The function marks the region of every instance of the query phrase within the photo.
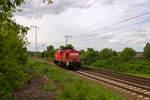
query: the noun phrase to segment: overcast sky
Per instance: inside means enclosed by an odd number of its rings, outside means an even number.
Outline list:
[[[53,45],[57,48],[61,45],[65,45],[65,40],[64,35],[68,35],[72,36],[68,42],[74,45],[76,49],[80,50],[81,49],[85,49],[91,47],[96,50],[100,50],[104,48],[111,48],[117,51],[123,50],[123,48],[127,47],[131,47],[138,51],[142,51],[146,43],[150,41],[150,0],[53,0],[53,4],[49,5],[45,3],[42,3],[42,0],[25,0],[25,4],[20,7],[24,12],[18,12],[13,15],[17,23],[30,27],[31,25],[35,25],[39,27],[38,34],[38,50],[43,50],[48,45]],[[31,44],[28,47],[29,50],[34,50],[35,32],[32,27],[29,31],[27,36]]]

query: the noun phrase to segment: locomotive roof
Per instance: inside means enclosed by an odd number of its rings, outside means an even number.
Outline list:
[[[78,51],[74,49],[72,49],[64,48],[66,49],[62,48],[64,49],[61,48],[57,51],[59,52],[72,51]]]

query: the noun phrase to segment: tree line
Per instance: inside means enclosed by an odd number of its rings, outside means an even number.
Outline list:
[[[80,50],[80,55],[81,63],[84,65],[88,65],[94,67],[110,70],[120,72],[130,73],[135,74],[135,73],[142,74],[149,74],[150,72],[150,45],[148,42],[143,49],[143,52],[137,52],[132,48],[126,47],[128,48],[123,48],[125,49],[119,52],[117,52],[114,50],[109,48],[105,48],[100,51],[97,51],[92,48],[87,48],[87,50]],[[54,59],[55,53],[58,49],[53,49],[55,48],[51,45],[46,48],[48,49],[42,52],[38,52],[37,55],[39,57],[44,58],[48,58],[52,60]],[[59,47],[61,48],[67,48],[74,49],[74,47],[70,44],[66,46],[68,47],[62,46]]]
[[[132,48],[128,48],[128,47],[124,49],[124,50],[120,52],[116,52],[115,50],[109,48],[105,48],[100,51],[97,51],[92,48],[87,48],[87,50],[86,51],[82,49],[81,51],[80,49],[81,59],[83,62],[83,64],[90,65],[93,61],[97,60],[101,59],[99,60],[107,59],[113,57],[118,57],[116,56],[121,57],[119,58],[125,61],[129,61],[137,57],[137,58],[141,58],[146,59],[150,58],[150,45],[148,42],[144,48],[143,47],[143,52],[137,52]],[[37,52],[37,55],[36,54],[37,57],[54,59],[55,52],[59,49],[57,48],[55,49],[53,45],[49,45],[46,50],[45,50],[41,52]],[[66,45],[68,46],[60,46],[60,48],[65,49],[65,48],[74,49],[74,46],[70,44]],[[36,52],[32,52],[30,51],[28,52],[30,56],[35,56],[35,54]]]
[[[107,48],[104,49],[98,52],[99,51],[96,51],[92,48],[88,48],[87,51],[81,50],[81,58],[82,64],[92,66],[90,67],[95,67],[103,69],[111,70],[113,71],[127,73],[132,74],[145,75],[150,77],[150,45],[148,42],[144,48],[143,47],[143,52],[137,52],[132,48],[126,48],[122,51],[121,52],[117,52],[111,49]]]
[[[40,51],[36,52],[32,51],[28,51],[28,55],[32,57],[45,58],[50,58],[48,59],[53,60],[55,55],[55,52],[60,48],[64,49],[68,48],[69,49],[74,49],[73,45],[69,44],[66,46],[61,45],[59,48],[53,48],[55,47],[52,45],[47,46],[46,48],[47,49],[41,52]]]

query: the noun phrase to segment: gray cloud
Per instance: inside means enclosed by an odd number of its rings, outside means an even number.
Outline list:
[[[48,4],[44,4],[41,2],[39,1],[41,0],[36,0],[28,1],[28,0],[25,2],[26,3],[22,5],[21,8],[24,11],[20,13],[20,12],[15,13],[16,16],[24,16],[28,18],[37,17],[39,18],[43,16],[44,15],[50,14],[53,15],[57,15],[62,13],[66,11],[71,8],[87,9],[93,5],[89,2],[92,0],[53,0],[53,4],[49,5]]]
[[[37,51],[41,51],[45,50],[48,45],[45,43],[37,43]],[[27,45],[28,50],[30,51],[34,51],[35,49],[35,43],[30,43],[32,44]]]
[[[103,5],[112,5],[114,2],[114,0],[104,0],[103,3]]]
[[[141,33],[142,32],[146,32],[148,30],[141,29],[139,30],[135,31]]]

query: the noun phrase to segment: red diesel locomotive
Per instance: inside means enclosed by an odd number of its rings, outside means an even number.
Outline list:
[[[80,59],[80,55],[79,51],[78,51],[71,49],[59,49],[55,54],[55,58],[54,63],[60,66],[67,68],[79,68],[81,64]]]

